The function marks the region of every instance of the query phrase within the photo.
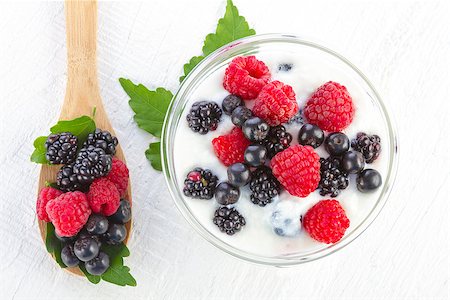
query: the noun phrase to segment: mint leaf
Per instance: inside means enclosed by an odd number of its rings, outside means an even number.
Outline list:
[[[155,143],[150,143],[149,147],[145,152],[146,157],[150,162],[152,166],[155,170],[162,171],[161,153],[160,150],[160,142],[153,142]]]
[[[86,139],[89,133],[95,132],[96,125],[93,119],[87,116],[82,116],[72,120],[68,120],[60,121],[50,129],[51,133],[56,133],[69,132],[78,137],[78,142],[80,146]]]
[[[204,42],[202,50],[205,56],[208,55],[219,48],[233,41],[244,37],[253,35],[255,34],[255,30],[249,28],[249,25],[243,16],[240,16],[238,11],[236,7],[231,0],[228,0],[226,10],[224,17],[219,20],[215,33],[208,34]]]
[[[131,80],[120,78],[119,81],[125,91],[130,97],[129,104],[132,109],[135,113],[134,119],[140,128],[157,137],[160,137],[165,116],[173,95],[171,92],[163,88],[157,88],[155,91],[151,91],[141,84],[135,85]]]
[[[180,84],[184,79],[192,70],[200,61],[204,59],[204,56],[195,56],[191,58],[189,62],[184,65],[184,75],[179,78]]]
[[[106,244],[102,245],[102,251],[103,251],[111,257],[115,257],[118,256],[123,257],[127,257],[130,255],[130,251],[129,250],[124,243],[122,243],[118,245],[110,245]]]
[[[126,266],[124,266],[119,261],[123,259],[119,258],[121,259],[115,259],[108,269],[105,273],[101,275],[101,278],[106,281],[120,286],[135,286],[137,285],[136,281],[130,273],[129,274],[130,268]]]
[[[47,139],[47,136],[41,136],[37,138],[36,138],[33,144],[35,148],[30,158],[31,161],[40,164],[49,164],[48,160],[46,158],[46,152],[45,143]]]
[[[84,263],[80,262],[79,267],[80,269],[88,280],[92,283],[94,284],[98,284],[101,280],[101,276],[97,275],[93,275],[87,272],[87,270],[85,268]]]
[[[46,228],[46,239],[45,243],[47,251],[54,256],[56,261],[60,266],[61,268],[65,268],[67,267],[63,262],[61,258],[62,242],[56,237],[55,233],[55,229],[52,223],[48,222]]]

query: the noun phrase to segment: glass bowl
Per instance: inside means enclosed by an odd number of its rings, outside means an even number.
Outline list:
[[[395,179],[398,157],[397,135],[391,119],[378,93],[366,77],[349,61],[335,52],[316,43],[292,35],[278,34],[269,34],[267,35],[258,35],[238,40],[226,45],[209,55],[195,67],[182,83],[174,97],[165,119],[161,143],[162,163],[164,175],[172,197],[179,210],[191,226],[204,238],[218,248],[238,258],[255,263],[276,266],[285,266],[296,265],[324,257],[346,246],[362,233],[374,220],[380,212],[387,200]],[[228,64],[235,56],[255,54],[272,49],[274,47],[285,47],[307,51],[318,55],[325,60],[331,60],[340,68],[345,68],[354,81],[362,87],[369,98],[373,107],[378,110],[383,120],[387,138],[383,140],[383,155],[387,155],[387,172],[377,200],[366,216],[351,231],[347,230],[346,234],[339,242],[329,245],[324,245],[318,249],[304,252],[275,255],[262,255],[243,250],[224,241],[212,233],[201,224],[185,201],[181,186],[179,186],[179,175],[184,179],[185,174],[177,174],[174,162],[174,140],[179,124],[185,125],[185,110],[191,95],[203,80],[220,68]]]

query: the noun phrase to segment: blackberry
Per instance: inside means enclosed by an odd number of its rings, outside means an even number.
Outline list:
[[[183,191],[184,195],[192,198],[203,199],[211,199],[214,195],[216,187],[218,183],[218,178],[210,170],[206,169],[199,168],[195,168],[188,174],[184,182],[184,186]]]
[[[93,146],[96,148],[100,148],[104,150],[106,154],[113,155],[115,154],[116,150],[116,146],[118,145],[118,141],[116,137],[112,136],[110,132],[106,131],[102,131],[102,130],[98,128],[93,132],[95,133],[90,133],[87,138],[87,139],[83,145],[83,148],[87,148],[89,146]]]
[[[78,147],[78,138],[67,131],[63,133],[53,134],[49,135],[45,143],[46,153],[46,159],[52,164],[67,164],[73,162],[76,156],[77,151]]]
[[[220,207],[215,212],[213,220],[214,224],[219,227],[220,231],[224,232],[229,235],[233,235],[237,232],[241,230],[243,226],[245,226],[246,222],[244,217],[234,208]]]
[[[271,168],[264,166],[258,168],[252,173],[252,177],[250,183],[250,188],[252,193],[250,199],[253,203],[262,207],[272,202],[273,198],[274,198],[280,193],[281,189],[279,181],[273,176]]]
[[[377,135],[369,135],[363,132],[358,132],[356,138],[351,141],[351,146],[353,149],[362,153],[365,159],[366,163],[371,163],[376,160],[379,156],[381,151],[381,138]]]
[[[270,128],[269,132],[266,138],[262,143],[267,149],[267,154],[269,158],[273,158],[277,153],[282,151],[289,147],[292,140],[292,135],[286,131],[286,129],[283,125],[279,125]]]
[[[222,111],[218,105],[218,104],[214,102],[200,101],[193,104],[186,118],[189,126],[193,131],[201,134],[205,134],[209,132],[217,129],[220,120],[222,115]]]
[[[73,165],[73,173],[77,175],[77,181],[83,185],[87,185],[93,182],[95,178],[106,176],[110,171],[112,167],[112,159],[111,155],[106,154],[104,150],[91,145],[81,149]]]
[[[328,159],[320,158],[321,169],[320,167],[321,178],[318,187],[320,190],[320,195],[324,196],[328,194],[332,197],[337,197],[341,190],[347,188],[349,183],[347,174],[341,168],[341,162],[339,158],[329,156]]]
[[[65,165],[61,168],[57,174],[56,179],[58,189],[65,192],[74,191],[81,191],[85,192],[87,189],[87,185],[82,183],[78,180],[78,176],[73,171],[73,164],[69,164],[71,165]]]
[[[302,125],[306,123],[305,122],[303,116],[303,112],[300,108],[299,110],[290,120],[289,118],[288,124],[298,124]]]

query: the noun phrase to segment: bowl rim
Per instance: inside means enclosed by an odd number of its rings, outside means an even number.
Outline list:
[[[171,196],[180,212],[186,220],[203,238],[216,247],[232,256],[251,263],[281,267],[298,265],[325,257],[347,246],[365,231],[374,221],[385,205],[391,192],[397,174],[399,154],[397,129],[394,121],[380,95],[370,81],[359,69],[343,56],[320,43],[310,39],[291,34],[274,33],[255,35],[236,40],[218,49],[207,56],[185,77],[174,95],[166,113],[161,136],[161,158],[163,174]],[[172,177],[174,173],[173,166],[169,160],[168,152],[171,148],[170,141],[171,125],[174,120],[174,110],[183,98],[181,97],[195,79],[210,65],[223,55],[237,47],[241,46],[265,43],[270,42],[287,42],[299,44],[315,48],[331,55],[338,59],[351,68],[364,82],[372,92],[387,124],[390,142],[390,157],[388,174],[377,202],[368,214],[353,231],[337,243],[329,245],[303,257],[291,256],[267,257],[244,251],[228,244],[211,233],[200,224],[185,203],[182,197],[177,197],[178,189]]]

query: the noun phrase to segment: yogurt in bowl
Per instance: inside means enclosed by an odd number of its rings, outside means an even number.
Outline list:
[[[174,98],[165,121],[162,142],[163,168],[171,194],[177,206],[188,221],[202,236],[216,246],[237,257],[253,262],[278,266],[293,265],[323,257],[347,245],[366,229],[380,211],[387,199],[395,176],[397,160],[397,143],[395,131],[385,108],[378,94],[363,74],[344,58],[330,50],[319,45],[293,36],[283,35],[261,35],[239,40],[216,51],[202,61],[183,82]],[[318,87],[329,81],[337,82],[346,87],[353,100],[355,113],[351,124],[342,131],[350,140],[355,138],[358,132],[377,135],[381,138],[382,151],[377,159],[365,167],[377,170],[384,181],[380,187],[369,193],[360,193],[356,187],[356,174],[348,175],[349,186],[332,199],[338,200],[351,223],[341,240],[332,244],[324,244],[312,238],[302,226],[302,219],[310,208],[323,199],[331,199],[330,195],[321,196],[318,189],[304,198],[293,196],[284,189],[269,203],[261,208],[250,201],[251,190],[247,186],[241,187],[239,201],[228,207],[234,207],[245,219],[245,225],[233,235],[224,234],[213,221],[215,211],[221,206],[213,197],[209,200],[188,198],[183,192],[187,173],[196,168],[209,169],[217,178],[217,183],[227,181],[227,167],[217,158],[212,145],[212,139],[229,133],[235,126],[228,115],[223,114],[217,128],[205,134],[200,134],[190,129],[185,118],[194,103],[201,101],[215,102],[220,108],[224,98],[230,94],[223,86],[225,70],[233,59],[239,56],[254,56],[268,67],[272,81],[278,80],[292,87],[299,107],[303,109],[307,101]],[[297,122],[282,124],[292,136],[291,146],[298,144],[298,132],[302,125]],[[329,156],[323,145],[313,150],[324,159]],[[251,109],[255,101],[244,101],[246,106]],[[325,132],[326,137],[331,132]]]

